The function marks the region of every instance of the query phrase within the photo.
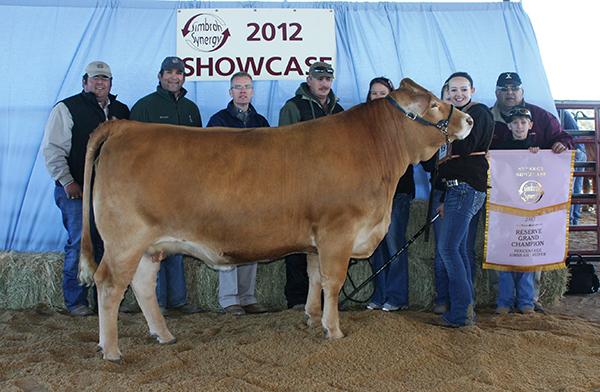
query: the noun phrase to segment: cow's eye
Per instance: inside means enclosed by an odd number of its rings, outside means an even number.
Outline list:
[[[437,102],[432,102],[430,107],[431,109],[438,108],[439,106]]]

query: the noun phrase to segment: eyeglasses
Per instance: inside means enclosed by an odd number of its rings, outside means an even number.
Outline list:
[[[497,91],[498,90],[502,92],[516,92],[520,90],[521,90],[521,86],[506,86],[504,87],[497,87]]]
[[[525,116],[531,118],[532,118],[531,111],[526,108],[514,108],[516,109],[512,109],[508,114],[509,117],[518,116]]]
[[[231,86],[232,89],[237,90],[249,90],[253,89],[253,86],[251,84],[247,84],[245,85],[235,85]]]

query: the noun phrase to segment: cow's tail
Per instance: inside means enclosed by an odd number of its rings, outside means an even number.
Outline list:
[[[114,125],[111,120],[102,124],[91,134],[88,142],[85,160],[82,206],[82,229],[78,279],[81,285],[91,286],[94,282],[93,277],[97,267],[94,254],[94,248],[92,243],[91,224],[90,213],[93,208],[93,183],[95,163],[97,157],[103,144],[108,138]]]

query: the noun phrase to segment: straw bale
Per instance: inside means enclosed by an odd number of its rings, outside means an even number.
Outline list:
[[[20,253],[12,252],[0,252],[0,308],[9,309],[25,309],[41,304],[59,308],[64,308],[62,293],[62,253]],[[409,249],[409,300],[411,308],[418,310],[430,309],[434,295],[434,280],[433,265],[434,247],[433,234],[431,230],[429,242],[424,242],[424,234],[416,240]],[[203,263],[188,256],[184,259],[189,300],[197,305],[210,310],[218,310],[218,272],[209,268]],[[282,260],[259,264],[256,285],[257,298],[259,302],[273,309],[285,309],[286,305],[284,296],[285,276],[285,265]],[[556,303],[565,291],[568,274],[566,270],[545,272],[542,276],[541,298],[544,303],[551,304]],[[476,296],[478,306],[494,306],[497,287],[497,273],[493,271],[477,269]],[[426,202],[416,200],[412,205],[407,235],[408,239],[424,224],[426,217]],[[371,274],[370,264],[363,260],[351,264],[349,275],[357,286]],[[475,255],[481,264],[483,249],[483,224],[480,222]],[[367,301],[374,287],[369,283],[361,292],[356,295],[356,299]],[[125,298],[126,304],[134,301],[133,293],[128,289]],[[346,293],[350,293],[353,288],[348,279],[344,287]],[[361,306],[348,301],[346,308],[356,308]]]
[[[59,308],[63,308],[62,285],[62,274],[63,254],[55,253],[32,253],[0,252],[0,308],[7,309],[25,309],[39,304],[43,304]]]

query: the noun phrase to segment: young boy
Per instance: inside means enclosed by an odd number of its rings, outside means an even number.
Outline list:
[[[534,280],[535,272],[505,272],[503,271],[499,273],[499,279],[496,314],[507,314],[516,306],[519,312],[525,314],[530,314],[534,312],[535,297]],[[532,116],[530,111],[526,107],[519,106],[512,109],[509,113],[507,126],[511,130],[512,136],[512,140],[507,140],[496,147],[499,149],[527,149],[533,153],[537,153],[540,147],[534,146],[534,135],[529,133],[533,126]]]

